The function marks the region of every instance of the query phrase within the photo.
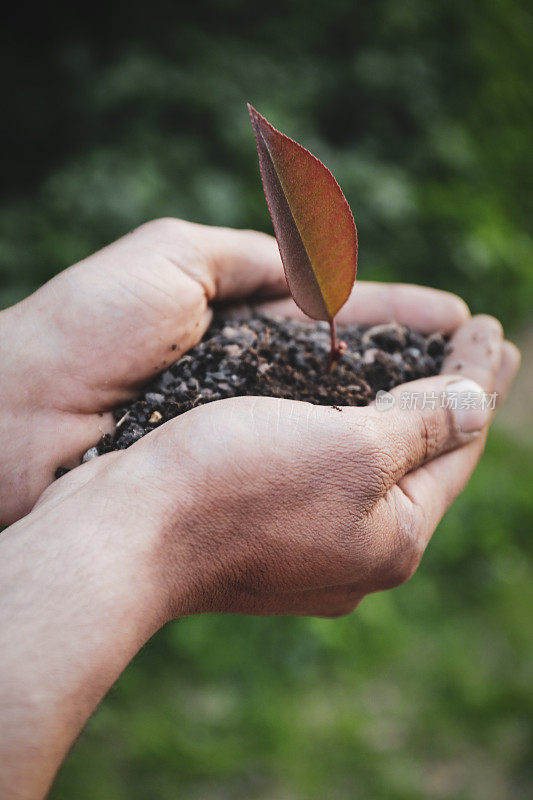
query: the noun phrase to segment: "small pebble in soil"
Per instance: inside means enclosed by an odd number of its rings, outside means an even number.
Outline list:
[[[90,447],[84,454],[82,458],[82,462],[84,463],[94,458],[98,457],[99,453],[97,447]]]
[[[161,424],[194,408],[220,399],[248,395],[268,396],[298,400],[340,408],[344,405],[365,405],[371,402],[379,390],[389,390],[398,384],[439,373],[447,350],[446,339],[438,332],[426,337],[396,322],[372,327],[348,326],[339,328],[339,337],[347,342],[347,350],[333,372],[327,372],[329,342],[329,324],[283,320],[261,315],[241,320],[216,317],[202,341],[185,355],[154,378],[134,402],[114,409],[116,428],[113,435],[107,434],[81,457],[84,462],[106,452],[127,448]],[[65,467],[58,467],[57,477],[66,472]]]

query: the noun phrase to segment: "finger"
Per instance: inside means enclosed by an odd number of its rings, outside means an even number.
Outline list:
[[[423,545],[426,545],[443,515],[466,485],[480,458],[484,448],[486,436],[486,429],[481,435],[462,448],[441,456],[405,476],[399,483],[397,489],[397,502],[404,515],[409,514],[414,521]],[[503,402],[518,371],[520,364],[520,352],[511,342],[504,342],[502,349],[502,359],[494,379],[493,388],[498,397],[498,405]]]
[[[456,447],[465,444],[489,422],[491,399],[486,393],[492,391],[500,366],[502,346],[502,330],[498,322],[489,317],[480,316],[466,322],[453,338],[457,343],[455,354],[460,356],[463,374],[437,376],[407,383],[380,397],[366,409],[358,410],[359,415],[372,420],[376,436],[376,448],[380,451],[378,462],[388,460],[388,469],[383,462],[383,490],[387,489],[404,475],[430,460]]]
[[[99,264],[110,271],[118,268],[124,275],[149,266],[157,275],[162,260],[191,278],[202,287],[208,300],[226,300],[246,297],[253,295],[276,297],[288,292],[276,239],[264,233],[251,230],[240,230],[199,224],[177,219],[169,218],[154,220],[147,223],[88,259],[86,263],[105,257]],[[174,288],[171,280],[169,289]]]
[[[519,370],[521,361],[521,354],[519,349],[510,341],[504,341],[502,348],[502,357],[499,369],[496,377],[494,389],[497,395],[497,408],[502,405],[515,378]]]
[[[466,444],[482,430],[491,416],[485,402],[485,394],[479,384],[461,377],[448,375],[429,378],[404,384],[386,395],[387,405],[380,405],[381,398],[366,409],[353,409],[359,420],[367,420],[370,424],[373,457],[369,462],[369,466],[377,475],[377,480],[368,483],[375,495],[382,495],[410,471],[415,470],[423,464],[453,449]],[[353,411],[345,408],[348,415]]]
[[[226,228],[193,225],[212,280],[210,291],[210,298],[224,301],[252,297],[278,297],[289,294],[277,243],[275,238],[266,234],[251,230],[237,230]]]
[[[447,292],[420,286],[404,284],[385,284],[357,281],[350,297],[337,316],[338,324],[351,324],[372,325],[380,323],[395,322],[408,325],[425,334],[437,331],[448,334],[456,330],[470,315],[467,305],[459,297]],[[290,298],[260,304],[259,310],[278,316],[307,319]]]
[[[491,391],[501,360],[501,348],[503,340],[503,333],[501,325],[496,318],[486,315],[477,315],[466,321],[455,333],[450,341],[449,354],[445,359],[441,371],[445,373],[461,374],[477,382],[487,391]]]

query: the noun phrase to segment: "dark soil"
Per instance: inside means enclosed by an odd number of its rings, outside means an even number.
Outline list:
[[[84,455],[83,461],[113,450],[127,448],[144,435],[165,422],[198,406],[217,400],[245,395],[258,395],[299,400],[324,405],[365,405],[372,401],[379,390],[388,390],[404,382],[439,373],[446,350],[446,341],[439,332],[425,337],[399,324],[387,324],[366,329],[359,326],[340,327],[338,336],[347,342],[347,351],[332,373],[328,373],[329,331],[327,323],[312,323],[283,320],[262,316],[244,320],[216,318],[202,342],[154,379],[134,402],[116,409],[114,413],[117,424],[114,435],[107,435]],[[58,475],[66,471],[60,467]]]

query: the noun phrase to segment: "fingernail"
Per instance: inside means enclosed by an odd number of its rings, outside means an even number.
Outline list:
[[[449,408],[453,410],[459,429],[464,433],[474,433],[479,431],[489,422],[491,413],[488,400],[489,396],[484,391],[481,386],[471,379],[463,379],[450,384],[446,388],[449,400]]]

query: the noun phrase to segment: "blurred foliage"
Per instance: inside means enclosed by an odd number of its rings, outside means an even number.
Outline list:
[[[150,218],[169,214],[207,223],[270,230],[245,101],[249,100],[283,131],[305,144],[334,171],[354,210],[360,237],[360,277],[422,282],[459,292],[475,311],[490,311],[509,323],[524,321],[532,302],[533,260],[531,225],[533,103],[531,89],[532,15],[527,0],[401,0],[249,3],[244,0],[209,0],[192,4],[111,2],[101,14],[93,7],[15,8],[0,29],[2,89],[2,186],[0,194],[0,307],[17,301],[57,271]],[[367,599],[356,614],[338,621],[206,617],[170,624],[138,656],[98,711],[62,772],[51,797],[108,800],[181,797],[190,800],[321,800],[445,798],[483,800],[530,797],[533,793],[526,757],[531,748],[531,632],[526,615],[531,606],[531,471],[528,452],[501,435],[493,435],[485,463],[442,524],[418,574],[406,587]]]
[[[527,3],[516,0],[452,0],[434,4],[421,0],[375,0],[371,3],[331,0],[325,7],[302,0],[273,0],[264,8],[244,0],[209,0],[184,7],[165,2],[139,11],[133,4],[111,3],[102,18],[74,7],[40,20],[21,20],[18,35],[6,25],[0,33],[3,74],[8,83],[3,94],[3,198],[0,202],[0,305],[12,303],[58,270],[155,215],[175,215],[206,223],[270,230],[245,103],[248,99],[283,131],[305,144],[333,170],[351,203],[360,233],[360,278],[412,280],[453,290],[464,296],[475,311],[491,311],[508,322],[521,318],[531,306],[533,278],[531,222],[533,102],[531,84],[532,15]]]

